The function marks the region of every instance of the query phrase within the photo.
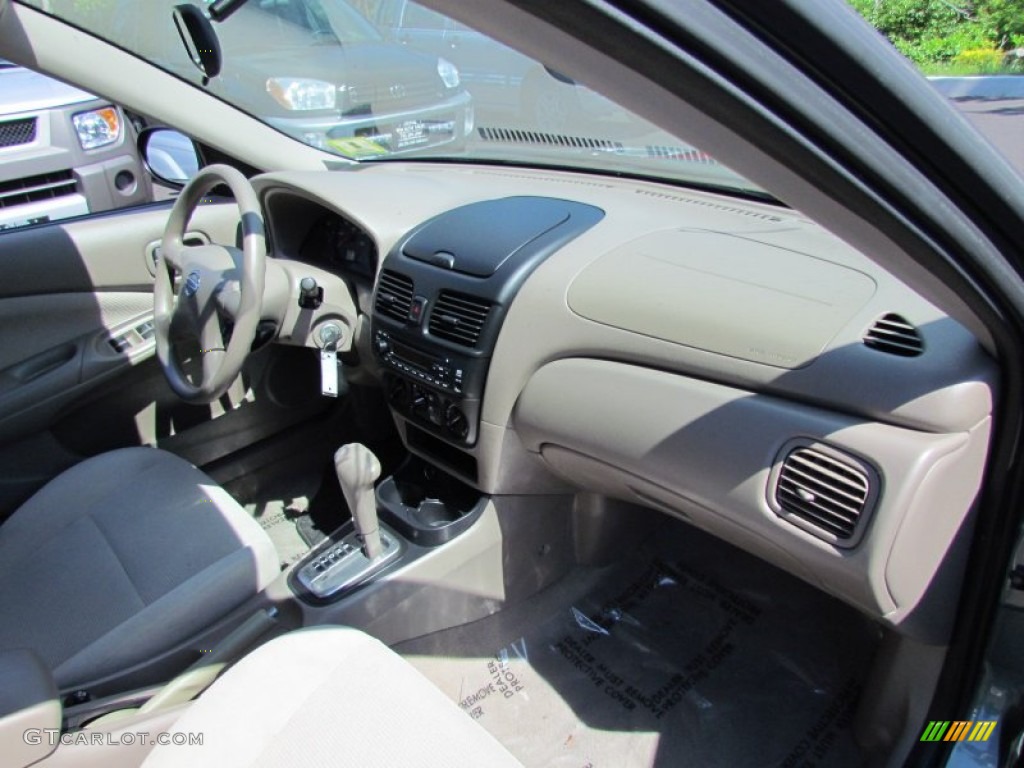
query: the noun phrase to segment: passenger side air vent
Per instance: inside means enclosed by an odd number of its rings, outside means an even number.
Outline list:
[[[383,270],[380,275],[374,311],[403,323],[408,320],[413,298],[414,284],[410,277],[390,270]]]
[[[877,476],[871,468],[852,457],[830,450],[803,444],[788,451],[777,470],[774,480],[773,508],[780,516],[823,539],[844,547],[854,546],[863,532],[863,525],[874,504],[879,483]]]
[[[473,349],[477,344],[492,306],[491,301],[451,291],[442,291],[435,304],[431,314],[428,329],[431,335]]]
[[[870,348],[890,354],[906,357],[914,357],[923,353],[924,344],[918,329],[898,314],[890,313],[882,317],[872,326],[863,339],[863,343]]]

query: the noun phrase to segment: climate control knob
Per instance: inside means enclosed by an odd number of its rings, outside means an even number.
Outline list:
[[[412,404],[413,411],[417,413],[423,412],[428,408],[429,398],[428,392],[414,383],[411,388]]]
[[[390,351],[390,342],[387,336],[381,333],[376,336],[374,343],[375,350],[380,357],[385,357]]]
[[[467,418],[463,411],[456,405],[450,404],[445,412],[445,427],[449,433],[460,440],[465,439],[469,431],[469,423]]]

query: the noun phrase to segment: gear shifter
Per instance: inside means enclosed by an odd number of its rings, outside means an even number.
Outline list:
[[[363,553],[367,559],[372,561],[381,555],[383,550],[380,535],[374,488],[374,484],[381,472],[380,464],[376,456],[364,445],[357,443],[343,445],[335,454],[334,459],[336,471],[341,488],[352,515],[356,536],[361,545]]]
[[[342,491],[352,513],[353,526],[345,524],[332,533],[326,542],[314,549],[299,565],[293,575],[298,594],[309,594],[314,600],[333,601],[368,583],[400,560],[405,548],[401,537],[378,520],[374,484],[381,472],[380,462],[369,449],[360,443],[343,445],[334,455],[335,468]]]

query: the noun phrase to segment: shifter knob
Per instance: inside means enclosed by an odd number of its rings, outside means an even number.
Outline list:
[[[356,534],[362,545],[364,555],[371,560],[380,555],[382,551],[378,522],[374,484],[380,475],[381,469],[378,459],[365,445],[353,443],[340,447],[334,457],[336,471],[343,494],[351,511]]]

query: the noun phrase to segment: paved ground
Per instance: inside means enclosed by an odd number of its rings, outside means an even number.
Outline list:
[[[1016,99],[969,99],[955,100],[954,104],[1004,155],[1017,169],[1024,173],[1024,98]]]

